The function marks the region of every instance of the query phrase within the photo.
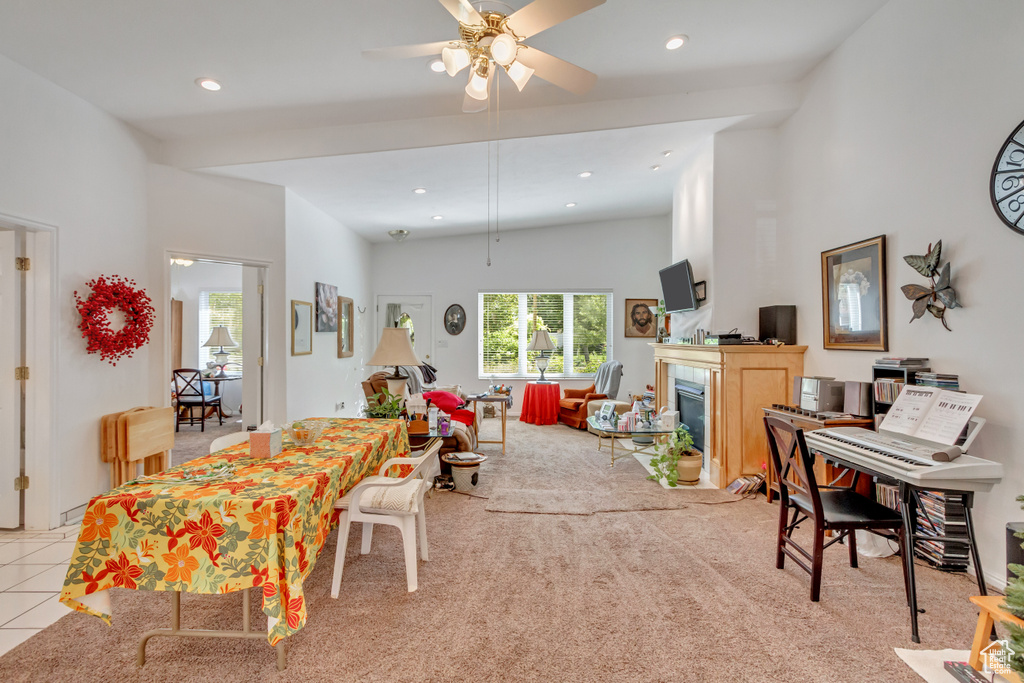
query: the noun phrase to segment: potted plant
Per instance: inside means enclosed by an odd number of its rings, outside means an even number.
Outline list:
[[[400,416],[402,409],[402,397],[391,393],[385,387],[380,392],[372,396],[368,404],[364,409],[365,416],[369,418],[391,419],[395,419]]]
[[[650,465],[656,472],[647,478],[653,480],[665,480],[670,487],[675,487],[680,482],[686,485],[694,485],[698,482],[702,465],[702,456],[698,451],[692,450],[693,440],[685,424],[680,424],[672,433],[668,443],[661,447],[661,452],[651,459]]]

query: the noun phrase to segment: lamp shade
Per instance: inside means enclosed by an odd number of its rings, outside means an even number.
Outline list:
[[[236,345],[231,336],[226,326],[215,326],[211,331],[210,337],[202,347],[222,347],[227,346],[232,347]]]
[[[547,330],[539,329],[534,332],[529,345],[527,347],[527,351],[548,351],[553,350],[556,348]]]
[[[525,66],[520,61],[516,61],[505,68],[507,73],[516,85],[519,91],[522,91],[526,84],[530,79],[534,73],[533,69]]]
[[[450,47],[444,47],[441,53],[442,57],[442,61],[449,76],[453,76],[471,63],[471,57],[469,51],[464,48],[458,47],[454,48]]]
[[[374,366],[418,366],[424,363],[417,357],[412,346],[408,329],[403,327],[393,328],[389,327],[383,329],[379,344],[368,364]]]

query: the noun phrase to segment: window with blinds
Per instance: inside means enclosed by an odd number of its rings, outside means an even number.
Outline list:
[[[243,318],[242,291],[201,291],[199,299],[199,367],[203,369],[214,360],[213,353],[219,351],[219,347],[203,347],[209,338],[214,327],[221,325],[226,326],[235,346],[231,347],[225,346],[224,351],[229,353],[227,371],[241,372],[243,355],[242,344]]]
[[[611,293],[555,293],[531,292],[527,293],[479,293],[478,298],[479,312],[478,369],[481,378],[537,378],[540,374],[535,362],[542,352],[526,350],[536,329],[546,329],[556,347],[553,351],[544,352],[549,362],[545,375],[557,377],[581,377],[592,376],[600,364],[612,356]]]

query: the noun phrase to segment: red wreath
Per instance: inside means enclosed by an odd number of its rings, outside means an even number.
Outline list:
[[[148,343],[155,312],[150,299],[143,289],[138,289],[134,280],[128,280],[119,276],[106,277],[101,275],[85,284],[93,290],[87,299],[81,299],[75,290],[76,307],[82,318],[79,328],[84,339],[88,340],[87,353],[101,353],[101,358],[116,366],[117,361],[125,357],[131,357],[136,350]],[[125,316],[124,326],[116,332],[110,329],[109,312],[119,308]]]

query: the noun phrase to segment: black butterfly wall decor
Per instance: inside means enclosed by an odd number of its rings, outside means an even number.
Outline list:
[[[927,255],[912,255],[904,256],[904,260],[919,273],[931,280],[931,288],[915,284],[904,285],[900,288],[908,300],[912,300],[913,316],[910,322],[922,317],[927,311],[939,319],[947,330],[951,331],[944,317],[946,310],[961,307],[955,291],[950,284],[950,262],[939,268],[942,244],[940,240],[933,246],[929,244]]]

